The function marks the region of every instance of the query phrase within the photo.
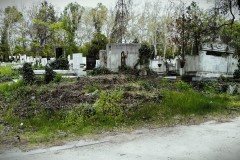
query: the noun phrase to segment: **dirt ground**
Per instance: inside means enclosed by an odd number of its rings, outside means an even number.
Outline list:
[[[13,150],[0,153],[0,160],[46,160],[44,159],[52,160],[97,160],[132,160],[136,159],[141,160],[216,160],[240,160],[240,118],[238,118],[227,122],[221,123],[214,121],[207,122],[200,125],[184,126],[154,129],[143,129],[135,131],[131,133],[125,133],[109,136],[97,140],[87,139],[89,140],[71,142],[65,145],[44,149],[33,150],[28,152],[23,152],[19,150]]]

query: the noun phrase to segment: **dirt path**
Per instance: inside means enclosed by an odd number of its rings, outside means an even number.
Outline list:
[[[145,129],[136,131],[130,134],[120,134],[115,136],[111,136],[98,140],[93,140],[73,142],[62,146],[45,149],[34,150],[29,152],[13,151],[2,153],[0,153],[0,159],[3,160],[67,160],[133,160],[142,160],[240,160],[240,117],[229,122],[219,123],[212,121],[200,125],[190,126],[183,126],[168,128],[150,129],[152,130]]]

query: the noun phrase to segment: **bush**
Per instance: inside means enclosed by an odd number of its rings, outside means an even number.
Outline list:
[[[56,75],[53,80],[56,84],[57,83],[61,81],[62,79],[62,75],[60,74],[56,74]]]
[[[135,68],[139,65],[144,65],[147,69],[150,62],[150,59],[153,55],[153,51],[152,46],[150,46],[147,42],[143,42],[141,45],[140,49],[139,50],[139,57],[138,61],[134,67]]]
[[[35,75],[33,71],[32,66],[30,63],[24,63],[22,70],[24,84],[26,85],[29,84],[33,84],[35,80]]]
[[[63,58],[59,58],[57,59],[51,63],[50,62],[50,67],[53,69],[65,70],[69,70],[69,61],[67,59]]]
[[[191,86],[185,82],[181,81],[177,81],[176,83],[175,81],[175,86],[178,91],[187,91],[191,90]]]
[[[56,76],[56,72],[54,72],[52,68],[48,66],[45,67],[45,73],[44,80],[47,84],[48,83],[54,80],[55,76]]]
[[[100,93],[100,97],[98,101],[94,104],[97,114],[113,117],[111,118],[116,118],[123,115],[123,110],[119,104],[120,104],[123,99],[123,90],[118,90],[116,89],[112,91],[101,91]]]

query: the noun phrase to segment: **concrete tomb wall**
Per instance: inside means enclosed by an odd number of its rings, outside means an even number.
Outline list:
[[[128,66],[133,68],[136,64],[139,58],[139,50],[141,46],[141,44],[108,44],[106,49],[107,53],[107,57],[105,55],[105,58],[107,58],[107,67],[109,69],[116,72],[118,71],[123,62],[123,60],[127,67]],[[99,62],[103,65],[105,65],[105,62]],[[104,52],[100,53],[103,54],[103,53]],[[103,61],[103,58],[102,59]]]
[[[221,75],[232,75],[235,69],[237,69],[237,65],[238,61],[237,59],[233,57],[233,54],[226,54],[226,53],[219,55],[221,56],[211,55],[207,55],[207,51],[202,51],[197,55],[192,56],[188,55],[186,57],[186,62],[184,68],[184,69],[186,73],[191,72],[196,72],[199,74],[204,74],[209,77],[218,77]]]
[[[107,65],[107,59],[108,61],[107,56],[107,51],[105,50],[100,50],[99,53],[100,67],[105,67],[106,69]]]

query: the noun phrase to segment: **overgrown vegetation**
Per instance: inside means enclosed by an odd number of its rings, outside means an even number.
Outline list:
[[[68,70],[69,68],[69,63],[67,59],[63,58],[59,58],[54,61],[55,62],[50,63],[50,67],[53,69],[58,70]]]
[[[177,123],[185,124],[190,123],[195,119],[204,119],[203,117],[217,117],[234,115],[238,113],[228,109],[232,107],[240,107],[240,99],[228,95],[228,94],[210,89],[215,86],[210,83],[204,84],[201,90],[194,85],[188,84],[182,81],[172,82],[154,77],[143,78],[139,77],[119,76],[106,75],[102,76],[83,78],[77,81],[53,83],[38,85],[24,86],[22,81],[11,84],[3,84],[0,88],[0,104],[4,104],[1,108],[2,117],[0,119],[4,125],[3,127],[11,127],[8,133],[2,131],[0,140],[1,144],[6,145],[16,133],[21,137],[22,142],[29,144],[44,143],[89,134],[96,134],[104,131],[115,130],[122,128],[136,127],[149,125],[166,126],[173,125]],[[15,140],[13,144],[19,144]],[[24,124],[19,128],[20,123]]]
[[[142,43],[142,44],[139,50],[139,57],[138,61],[135,66],[134,68],[135,68],[139,65],[144,66],[145,69],[149,67],[148,66],[150,62],[150,58],[153,57],[153,51],[152,47],[147,43],[146,42]]]
[[[108,69],[104,67],[98,67],[100,68],[95,68],[89,73],[92,75],[98,75],[109,74],[114,73]]]
[[[13,70],[11,69],[12,65],[9,65],[5,66],[0,66],[0,83],[12,81],[14,79],[18,78],[19,76],[19,71],[17,70]]]
[[[24,63],[22,70],[23,80],[25,85],[29,84],[33,84],[35,80],[35,75],[33,71],[32,66],[30,63]]]
[[[45,69],[44,81],[47,83],[51,82],[52,81],[53,81],[56,76],[56,72],[54,72],[52,68],[48,66],[46,66]]]

